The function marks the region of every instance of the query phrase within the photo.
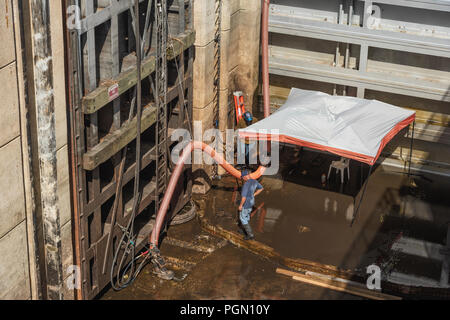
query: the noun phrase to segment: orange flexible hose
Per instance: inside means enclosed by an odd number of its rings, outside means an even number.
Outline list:
[[[191,153],[195,150],[201,150],[209,155],[221,166],[229,173],[240,180],[242,175],[240,171],[236,169],[224,159],[222,155],[218,154],[212,147],[202,142],[196,141],[191,141],[183,150],[181,156],[172,174],[165,194],[156,218],[156,222],[150,237],[150,242],[151,246],[158,246],[160,233],[171,199],[185,163]],[[267,168],[260,166],[257,170],[248,176],[252,179],[259,179],[264,173]]]

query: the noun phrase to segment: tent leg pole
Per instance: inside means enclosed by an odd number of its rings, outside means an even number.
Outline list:
[[[363,163],[360,163],[360,188],[362,188],[363,184]]]
[[[415,125],[415,121],[411,124],[413,125],[412,130],[411,140],[410,151],[409,160],[408,173],[408,177],[410,177],[411,169],[412,156],[413,148],[414,137]]]
[[[374,166],[370,166],[367,180],[364,186],[363,192],[357,208],[353,216],[352,223],[351,221],[350,227],[352,227],[356,218],[361,205],[364,198],[365,193],[370,177],[373,167]]]

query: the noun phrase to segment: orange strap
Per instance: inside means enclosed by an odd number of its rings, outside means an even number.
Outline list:
[[[241,118],[242,119],[244,113],[246,112],[244,104],[244,97],[241,95],[234,95],[235,104],[236,116],[237,124]]]

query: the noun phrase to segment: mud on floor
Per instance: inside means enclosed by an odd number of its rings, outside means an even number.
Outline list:
[[[272,247],[283,256],[303,259],[364,273],[366,266],[374,263],[382,267],[384,279],[399,283],[429,286],[440,286],[445,248],[447,240],[450,202],[447,196],[450,190],[449,182],[436,177],[415,176],[409,180],[403,174],[378,167],[371,176],[364,199],[354,225],[350,226],[355,207],[361,195],[361,187],[364,182],[364,168],[356,165],[351,166],[350,181],[341,187],[338,177],[332,175],[329,181],[324,185],[321,178],[323,172],[327,172],[330,159],[315,155],[303,155],[302,162],[287,160],[277,176],[261,178],[265,190],[257,199],[251,222],[258,241]],[[121,292],[107,291],[101,299],[360,299],[354,296],[328,290],[293,281],[289,278],[276,274],[277,264],[233,245],[202,230],[197,219],[183,225],[170,227],[161,245],[161,252],[178,277],[187,276],[183,282],[165,281],[159,279],[151,273],[151,266],[147,266],[131,286]],[[230,177],[224,177],[218,181],[214,181],[213,189],[205,196],[195,196],[194,200],[204,202],[205,214],[212,223],[234,232],[238,229],[237,224],[240,183]]]

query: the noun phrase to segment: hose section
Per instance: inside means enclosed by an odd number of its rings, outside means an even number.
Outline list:
[[[202,142],[196,141],[192,141],[184,148],[177,164],[172,174],[165,194],[156,218],[156,222],[150,238],[151,247],[157,247],[158,245],[160,232],[171,200],[176,186],[183,169],[184,165],[191,153],[195,150],[201,150],[209,155],[230,174],[239,179],[243,176],[240,171],[236,169],[224,159],[222,155],[218,154],[212,147]],[[252,179],[257,179],[263,175],[266,169],[265,167],[261,166],[248,176]]]

